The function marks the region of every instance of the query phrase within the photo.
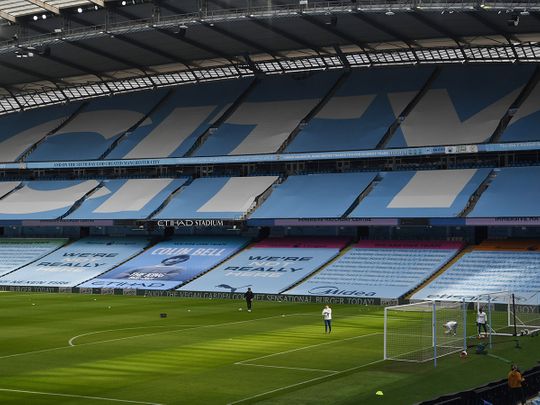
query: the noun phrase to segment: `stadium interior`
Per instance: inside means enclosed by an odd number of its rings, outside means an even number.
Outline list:
[[[540,299],[540,4],[535,1],[353,0],[0,0],[0,300],[19,294],[29,303],[44,293],[65,302],[91,297],[123,296],[169,300],[171,304],[213,299],[221,304],[242,299],[250,287],[263,305],[283,303],[330,304],[347,312],[381,308],[417,302],[473,302],[505,292],[537,316],[522,324],[521,335],[539,333]],[[129,403],[253,403],[271,398],[278,403],[397,403],[405,388],[399,385],[368,400],[364,391],[324,398],[293,388],[313,385],[311,378],[288,375],[295,367],[283,367],[274,384],[247,392],[220,390],[207,398],[195,387],[181,401],[165,391],[133,395],[121,390],[82,390],[13,382],[0,373],[0,403],[90,403],[111,400]],[[455,402],[435,398],[492,382],[496,375],[487,373],[484,380],[456,381],[452,388],[434,385],[428,392],[403,397],[404,403],[508,403],[504,384],[455,397]],[[301,359],[296,371],[317,371],[335,380],[343,371],[349,379],[359,364],[304,367]],[[527,354],[517,355],[539,382],[540,345],[534,344]],[[468,359],[454,359],[447,365],[437,367],[449,373]],[[272,350],[251,353],[252,361],[273,356]],[[506,368],[507,351],[489,359]],[[517,303],[490,298],[486,305],[513,305]],[[527,397],[538,395],[540,383],[527,387]],[[394,371],[380,367],[381,381],[387,381]],[[120,332],[135,326],[115,318]],[[298,351],[293,342],[278,354]],[[0,352],[0,362],[19,353]],[[114,327],[106,323],[93,325],[99,331]],[[96,333],[83,329],[74,339]],[[236,365],[260,365],[238,360]],[[35,350],[53,350],[38,344]],[[340,344],[356,337],[344,336]]]

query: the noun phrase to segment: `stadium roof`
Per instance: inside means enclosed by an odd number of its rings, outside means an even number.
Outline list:
[[[422,0],[359,0],[353,1],[271,0],[5,0],[0,3],[0,113],[45,104],[134,89],[266,73],[347,67],[400,64],[483,62],[540,62],[540,2],[461,1],[457,2]]]

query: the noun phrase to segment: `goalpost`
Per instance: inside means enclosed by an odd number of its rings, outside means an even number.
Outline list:
[[[536,292],[531,294],[517,293],[513,293],[506,291],[501,292],[489,293],[478,295],[475,307],[476,312],[481,306],[487,315],[487,325],[489,337],[494,336],[515,336],[533,333],[540,331],[540,292]]]
[[[437,358],[454,353],[466,350],[467,322],[466,302],[434,301],[425,301],[416,303],[386,307],[384,313],[384,359],[414,362],[424,362],[432,360],[436,366]]]

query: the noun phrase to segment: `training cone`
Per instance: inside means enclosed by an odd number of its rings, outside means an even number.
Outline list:
[[[380,390],[376,392],[376,395],[381,396],[383,396],[384,395],[382,391],[381,392]]]

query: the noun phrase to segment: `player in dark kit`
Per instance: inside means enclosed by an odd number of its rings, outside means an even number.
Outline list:
[[[251,289],[252,288],[248,288],[247,292],[244,295],[244,297],[246,301],[248,312],[251,312],[253,297],[254,299],[254,294]]]

